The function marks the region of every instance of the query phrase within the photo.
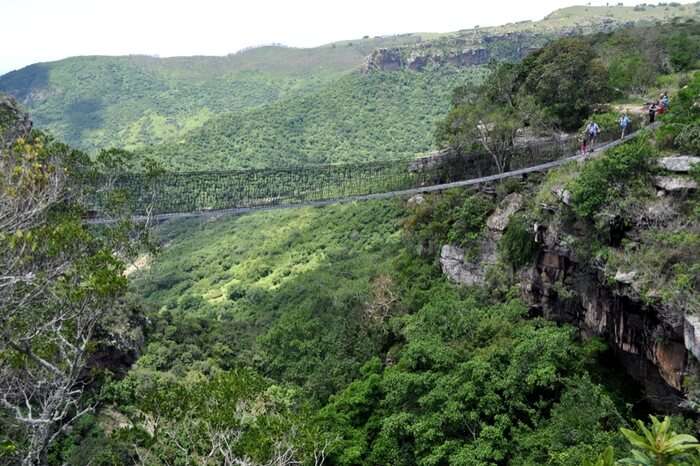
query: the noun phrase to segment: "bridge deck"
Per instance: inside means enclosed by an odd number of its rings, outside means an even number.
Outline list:
[[[357,166],[343,166],[333,174],[324,166],[321,171],[307,173],[290,170],[246,172],[227,172],[199,174],[194,189],[201,189],[206,195],[207,182],[215,184],[218,194],[224,193],[223,199],[205,198],[208,203],[223,201],[223,205],[212,208],[185,209],[162,212],[155,211],[151,216],[144,213],[133,216],[134,221],[161,221],[170,219],[240,214],[258,210],[265,210],[320,206],[368,200],[407,196],[481,184],[548,170],[570,162],[585,159],[583,155],[563,155],[559,146],[559,156],[554,159],[519,168],[503,173],[493,173],[469,178],[464,169],[477,169],[476,174],[485,172],[483,166],[468,165],[457,175],[467,179],[450,180],[443,171],[404,175],[409,174],[408,165],[401,165],[398,172],[388,164],[374,165],[371,170],[361,169],[359,177],[367,176],[368,182],[357,189],[358,193],[352,193],[358,178],[353,179],[348,168],[357,168]],[[228,176],[228,173],[245,174],[264,183],[278,180],[281,172],[284,181],[290,183],[269,192],[285,192],[286,196],[281,195],[250,198],[230,196],[221,185],[217,177]],[[594,156],[636,137],[639,130],[625,137],[600,145],[588,157]],[[142,190],[143,178],[135,182],[131,178],[126,188]],[[96,218],[86,221],[92,224],[112,223],[111,218]],[[340,186],[323,185],[337,177]],[[314,174],[327,177],[316,184]],[[192,193],[187,191],[188,200],[183,206],[189,205]],[[371,180],[373,172],[381,173],[379,177]],[[168,194],[161,187],[159,195]],[[203,197],[199,196],[195,202],[202,202]],[[405,183],[411,187],[400,189]],[[241,186],[231,187],[241,191]],[[514,160],[522,166],[522,161]],[[397,185],[399,189],[389,189]],[[363,188],[370,192],[362,193]],[[349,180],[351,184],[343,187]],[[145,196],[140,192],[141,200]],[[230,207],[224,204],[230,202]]]

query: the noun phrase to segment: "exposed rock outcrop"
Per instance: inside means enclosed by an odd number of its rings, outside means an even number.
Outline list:
[[[468,286],[481,285],[484,281],[484,270],[483,265],[480,260],[470,261],[465,259],[465,250],[461,248],[451,245],[444,245],[441,250],[440,258],[440,262],[443,273],[451,280],[462,285]]]
[[[643,386],[648,399],[657,409],[677,410],[684,405],[683,381],[689,362],[685,347],[698,344],[687,341],[684,334],[689,332],[678,314],[662,308],[657,308],[634,298],[626,289],[633,286],[636,274],[632,271],[619,273],[615,276],[618,286],[606,286],[596,272],[579,265],[572,253],[560,247],[555,250],[546,250],[541,253],[534,267],[524,272],[521,279],[523,294],[532,308],[548,319],[576,325],[585,336],[597,336],[606,340],[619,361],[630,375]]]
[[[683,191],[694,190],[698,188],[698,183],[695,181],[689,178],[677,176],[656,176],[654,179],[654,185],[659,188],[669,192]]]
[[[671,157],[666,157],[659,159],[658,164],[661,168],[670,171],[680,173],[688,173],[695,165],[700,164],[700,157],[690,156],[675,156]]]
[[[522,208],[523,200],[522,196],[518,193],[512,193],[504,198],[498,207],[489,217],[486,222],[487,228],[485,233],[479,242],[476,252],[472,258],[465,257],[467,251],[453,245],[443,245],[440,256],[440,262],[443,273],[452,281],[465,286],[481,285],[485,283],[486,275],[488,268],[497,262],[497,245],[509,223],[513,214]]]
[[[503,232],[507,227],[513,214],[522,208],[523,202],[523,198],[521,194],[517,193],[512,193],[505,197],[497,209],[487,220],[487,227],[492,231],[499,232]]]
[[[444,51],[428,46],[427,47],[409,48],[404,47],[396,48],[382,48],[374,50],[365,60],[361,70],[365,73],[380,71],[394,71],[403,69],[416,71],[420,71],[430,66],[441,66],[450,65],[460,68],[483,65],[488,63],[491,58],[490,52],[484,48],[465,48]]]
[[[32,123],[27,113],[23,112],[19,107],[16,101],[11,97],[0,94],[0,148],[8,147],[14,143],[17,139],[28,135],[32,128]]]

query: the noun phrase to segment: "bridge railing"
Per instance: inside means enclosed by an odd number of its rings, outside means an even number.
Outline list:
[[[132,212],[143,215],[149,206],[153,215],[186,212],[199,212],[241,208],[271,207],[277,205],[294,205],[309,202],[333,200],[409,189],[483,177],[498,174],[498,169],[490,155],[481,150],[420,169],[413,168],[415,160],[398,160],[357,164],[315,165],[296,168],[178,173],[164,173],[154,178],[143,174],[123,174],[110,181],[110,192],[121,192]],[[516,147],[511,155],[509,170],[514,170],[552,161],[571,155],[577,150],[575,141],[551,140]],[[93,208],[96,217],[105,211],[109,192],[97,190],[93,197]]]

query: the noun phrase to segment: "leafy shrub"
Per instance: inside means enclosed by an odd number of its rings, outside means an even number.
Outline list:
[[[683,151],[693,154],[700,154],[700,122],[695,124],[687,125],[681,129],[679,134],[675,137],[675,145]]]
[[[548,113],[554,117],[559,126],[565,129],[576,129],[590,113],[594,104],[606,101],[611,96],[611,90],[608,86],[608,70],[598,58],[590,42],[579,38],[567,38],[559,40],[527,57],[523,62],[521,67],[525,91],[533,95],[539,104],[545,108]]]
[[[404,231],[408,240],[419,248],[424,255],[429,256],[435,254],[442,244],[448,243],[463,247],[474,245],[484,227],[487,217],[494,208],[494,204],[488,197],[478,194],[469,194],[461,190],[453,190],[440,195],[426,196],[425,201],[413,208],[410,216],[404,220]]]
[[[509,224],[504,233],[503,237],[499,243],[499,247],[502,255],[515,269],[517,269],[531,262],[538,251],[539,247],[535,240],[534,235],[526,218],[520,215],[516,215],[511,219]]]
[[[693,67],[697,61],[698,55],[700,52],[700,43],[696,37],[689,36],[688,32],[682,31],[670,35],[666,44],[670,57],[670,61],[675,71],[684,71]]]
[[[572,207],[579,216],[591,219],[596,212],[610,201],[614,195],[621,195],[626,182],[633,178],[647,173],[650,167],[650,161],[654,154],[654,151],[647,139],[639,138],[633,141],[610,150],[603,156],[588,163],[583,169],[579,177],[572,182],[569,187],[572,194]]]

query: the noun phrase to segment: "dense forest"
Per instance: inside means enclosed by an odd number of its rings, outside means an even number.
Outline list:
[[[700,72],[700,25],[681,21],[554,40],[521,61],[427,74],[404,70],[344,76],[313,94],[285,97],[245,113],[218,116],[177,144],[168,143],[135,153],[106,149],[91,157],[34,128],[14,100],[2,97],[0,108],[0,463],[11,465],[544,465],[691,465],[700,463],[697,416],[699,347],[686,335],[700,306]],[[591,119],[617,136],[619,114],[658,98],[661,92],[671,93],[670,107],[657,129],[643,129],[631,140],[583,162],[575,161],[551,171],[471,188],[399,199],[144,224],[133,221],[125,193],[110,189],[115,176],[129,166],[155,176],[165,168],[259,167],[373,158],[380,148],[384,157],[407,157],[437,145],[465,155],[477,146],[492,154],[501,171],[508,168],[507,156],[523,135],[579,133]],[[113,224],[92,226],[84,222],[96,190],[105,194]],[[455,262],[467,284],[450,274]],[[645,115],[634,114],[634,125],[641,128]]]

